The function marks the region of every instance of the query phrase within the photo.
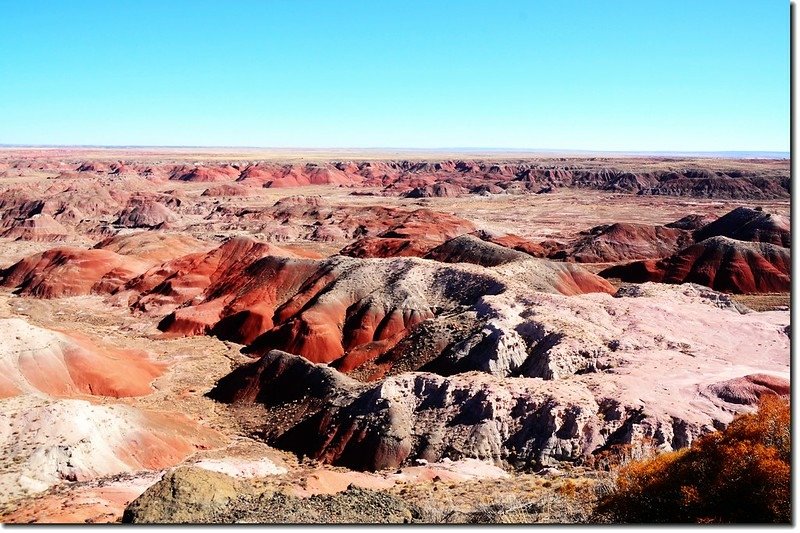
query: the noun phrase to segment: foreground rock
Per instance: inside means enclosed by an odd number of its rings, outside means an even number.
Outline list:
[[[149,523],[153,524],[166,523],[207,523],[212,521],[214,516],[224,512],[246,487],[234,477],[200,468],[180,467],[165,474],[163,478],[149,488],[126,508],[123,518],[124,523]]]
[[[65,490],[64,484],[54,486],[45,491],[20,500],[0,511],[0,522],[7,524],[29,524],[33,523],[48,524],[116,523],[120,520],[127,505],[141,494],[161,477],[161,473],[144,471],[136,474],[121,474],[95,482],[67,484],[69,488]]]
[[[123,517],[123,523],[154,524],[223,523],[332,524],[377,523],[410,523],[413,517],[412,508],[397,497],[387,493],[354,487],[333,495],[315,495],[305,498],[270,492],[260,492],[239,482],[231,477],[194,468],[179,468],[169,473],[128,506]]]

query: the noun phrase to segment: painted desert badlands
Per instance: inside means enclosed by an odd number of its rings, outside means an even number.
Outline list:
[[[753,412],[764,395],[789,396],[790,186],[789,160],[523,156],[518,154],[292,153],[222,150],[8,149],[0,152],[0,512],[4,522],[428,522],[502,520],[499,510],[519,512],[532,521],[585,521],[577,501],[601,490],[618,455],[642,457],[687,447],[700,436],[723,429],[739,413]]]

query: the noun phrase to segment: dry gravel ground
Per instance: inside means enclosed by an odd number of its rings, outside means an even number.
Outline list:
[[[368,487],[355,482],[334,492],[298,496],[278,477],[243,482],[232,477],[191,468],[177,468],[151,487],[126,509],[123,521],[135,523],[326,523],[330,524],[387,523],[459,524],[478,523],[583,523],[593,520],[592,513],[596,501],[610,486],[610,476],[604,473],[580,471],[567,472],[551,471],[541,475],[527,474],[458,482],[445,480],[437,476],[425,481],[398,482],[387,488]]]
[[[735,295],[731,296],[733,300],[743,304],[754,311],[759,311],[786,310],[790,309],[791,298],[791,294],[787,293],[773,293],[769,294]]]
[[[752,201],[629,195],[590,190],[559,190],[546,194],[505,194],[486,196],[470,195],[453,198],[436,198],[408,199],[395,196],[380,196],[380,189],[360,188],[360,192],[372,192],[378,196],[352,196],[353,189],[334,186],[308,186],[295,188],[255,189],[255,195],[225,201],[253,209],[269,207],[282,198],[295,195],[321,195],[326,205],[346,210],[361,207],[376,206],[397,207],[411,210],[423,207],[439,212],[454,214],[471,221],[480,229],[516,234],[536,241],[545,239],[566,240],[572,238],[579,232],[601,224],[624,222],[652,224],[666,224],[679,219],[688,214],[711,214],[720,216],[742,205],[763,207],[766,211],[789,216],[789,200]],[[209,183],[182,183],[168,182],[157,185],[162,192],[179,188],[182,194],[199,196],[208,187]],[[330,253],[341,248],[310,241],[307,247]]]

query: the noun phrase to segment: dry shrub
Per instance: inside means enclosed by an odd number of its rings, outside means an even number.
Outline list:
[[[558,493],[566,497],[572,498],[575,497],[577,491],[577,487],[575,483],[571,480],[567,480],[561,485],[556,489]]]
[[[458,506],[451,495],[441,494],[436,495],[430,491],[428,498],[416,503],[414,507],[415,522],[426,524],[441,524],[464,523],[464,513],[458,510]]]
[[[758,412],[737,417],[725,431],[712,433],[694,441],[690,447],[676,452],[662,454],[650,460],[630,463],[620,470],[615,491],[601,502],[597,510],[602,519],[620,522],[766,523],[789,523],[791,519],[790,464],[790,411],[788,402],[774,395],[762,397]]]
[[[596,470],[607,471],[611,471],[621,466],[630,462],[632,458],[631,448],[631,444],[615,444],[602,451],[589,456],[585,460],[586,467]]]
[[[652,457],[657,447],[652,437],[643,437],[640,442],[635,445],[629,444],[616,444],[608,446],[608,448],[589,456],[584,459],[586,467],[595,470],[611,472],[633,461],[637,461]]]
[[[522,524],[535,522],[535,516],[539,511],[537,504],[529,500],[512,495],[506,495],[500,497],[489,503],[476,506],[470,517],[470,522],[477,524]]]

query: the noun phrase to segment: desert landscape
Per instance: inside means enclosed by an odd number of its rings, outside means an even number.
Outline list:
[[[703,445],[741,416],[751,416],[767,398],[790,399],[790,161],[786,159],[638,155],[433,151],[7,147],[0,149],[0,444],[0,514],[4,523],[241,523],[288,522],[391,523],[608,522],[603,499],[620,489],[616,478],[622,465]]]

